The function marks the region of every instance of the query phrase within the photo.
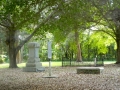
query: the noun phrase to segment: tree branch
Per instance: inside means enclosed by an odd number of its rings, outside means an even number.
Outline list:
[[[99,12],[102,16],[107,22],[111,27],[113,25],[109,22],[111,21],[105,16],[107,15],[104,15],[102,9],[101,11],[101,7],[100,9],[93,1],[93,5],[97,8]],[[114,30],[113,27],[112,29]]]
[[[21,24],[20,22],[16,27],[16,28],[20,28],[22,26],[27,22],[28,22],[34,17],[36,17],[40,15],[40,11],[41,12],[51,4],[49,4],[47,5],[46,6],[41,8],[42,9],[38,9],[40,10],[34,14],[34,15],[30,17],[30,16],[25,19],[22,21],[21,20]],[[42,0],[39,2],[42,3]],[[27,12],[22,12],[25,13]],[[29,8],[28,7],[28,9],[29,9]]]
[[[31,35],[30,35],[17,46],[15,50],[16,52],[17,53],[26,42],[28,42],[37,31],[38,29],[39,31],[39,28],[45,24],[48,20],[50,20],[57,11],[59,7],[62,3],[64,1],[60,2],[60,5],[59,3],[58,8],[54,9],[52,13],[44,20],[40,23],[39,23],[32,33]]]
[[[105,33],[109,35],[115,40],[116,40],[115,36],[114,36],[110,33],[108,31],[102,30],[93,30],[96,31],[100,31]]]
[[[28,42],[37,31],[40,27],[44,25],[54,14],[56,11],[57,10],[53,11],[44,21],[41,21],[43,22],[37,25],[37,26],[34,30],[31,35],[30,35],[23,41],[16,47],[16,52],[18,52],[25,43]]]
[[[0,26],[2,26],[6,28],[7,28],[7,26],[1,23],[0,22]]]

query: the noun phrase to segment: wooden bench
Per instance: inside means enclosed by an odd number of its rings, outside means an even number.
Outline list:
[[[98,74],[102,73],[102,72],[104,69],[104,67],[77,67],[77,74]]]

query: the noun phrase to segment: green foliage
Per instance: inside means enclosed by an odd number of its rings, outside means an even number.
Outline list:
[[[3,63],[7,61],[7,56],[5,55],[0,55],[0,63]]]
[[[5,28],[4,32],[6,33],[6,43],[9,47],[9,49],[8,51],[12,53],[9,53],[10,59],[10,67],[15,68],[17,67],[16,63],[15,58],[17,54],[17,53],[25,43],[26,43],[35,35],[43,34],[45,29],[43,29],[43,27],[47,22],[51,20],[52,16],[54,16],[54,12],[56,12],[59,5],[63,1],[57,0],[1,0],[0,3],[0,27],[4,27]],[[19,31],[25,31],[30,34],[18,43],[18,35],[15,33]],[[13,57],[10,56],[14,55],[13,56]],[[19,44],[16,44],[17,43]]]
[[[0,64],[4,62],[2,58],[0,58]]]
[[[103,53],[101,54],[106,54],[108,52],[108,48],[107,47],[113,44],[114,44],[115,47],[115,42],[113,38],[106,34],[102,32],[96,32],[94,33],[90,36],[89,43],[91,45],[91,49],[96,48],[98,52],[98,54]]]
[[[98,55],[99,53],[105,54],[109,51],[107,47],[111,46],[112,43],[115,47],[115,42],[111,37],[106,35],[108,34],[112,36],[115,40],[115,38],[117,34],[115,34],[113,29],[115,29],[114,23],[110,21],[107,24],[108,20],[106,18],[108,11],[120,6],[120,5],[116,3],[120,1],[118,0],[107,0],[109,1],[103,0],[75,0],[1,0],[0,3],[0,24],[4,24],[8,29],[10,31],[6,33],[10,33],[12,31],[17,30],[26,31],[29,35],[33,36],[32,40],[31,41],[35,40],[37,41],[42,40],[46,40],[46,32],[52,33],[54,37],[53,42],[54,55],[59,56],[61,49],[65,49],[63,51],[64,53],[67,49],[69,52],[73,50],[75,54],[77,50],[76,45],[74,34],[74,30],[77,30],[80,36],[79,38],[79,42],[83,45],[81,45],[82,49],[82,53],[84,57],[87,57],[89,52],[94,52],[95,49]],[[84,34],[84,31],[95,26],[97,26],[98,30],[106,32],[107,34],[101,32],[92,32],[90,35]],[[41,51],[40,57],[43,56],[43,60],[44,59],[46,55],[46,51]],[[59,49],[54,47],[56,43],[57,44],[59,45]],[[45,45],[47,44],[43,43],[43,47],[47,47]],[[102,25],[104,26],[106,27],[102,27]]]
[[[93,31],[89,30],[85,30],[87,31],[81,33],[80,36],[81,46],[82,50],[82,54],[83,58],[88,60],[88,59],[90,60],[96,57],[96,55],[99,56],[104,55],[108,58],[115,58],[115,54],[116,48],[115,50],[116,45],[115,41],[112,37],[107,34],[103,32],[99,32],[97,29],[97,31],[91,30]]]

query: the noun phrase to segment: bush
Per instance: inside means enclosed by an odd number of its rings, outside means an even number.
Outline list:
[[[0,63],[4,63],[7,57],[6,55],[0,55]]]
[[[4,63],[3,62],[3,61],[0,57],[0,64]]]

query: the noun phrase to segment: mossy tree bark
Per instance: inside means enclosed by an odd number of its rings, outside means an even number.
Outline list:
[[[79,39],[79,33],[77,29],[75,29],[75,40],[77,48],[77,56],[76,54],[77,57],[76,58],[78,62],[81,62],[82,60],[81,49]]]

